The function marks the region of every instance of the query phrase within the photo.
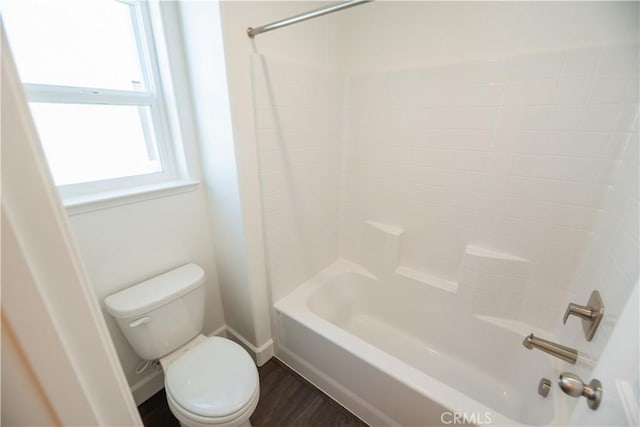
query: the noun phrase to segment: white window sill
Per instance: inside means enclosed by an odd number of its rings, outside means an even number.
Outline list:
[[[67,211],[70,216],[114,207],[167,196],[194,191],[198,188],[199,181],[187,180],[183,181],[174,181],[167,183],[157,184],[89,195],[64,199],[63,203]]]

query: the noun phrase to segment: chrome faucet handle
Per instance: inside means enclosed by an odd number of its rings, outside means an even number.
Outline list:
[[[604,315],[604,305],[598,291],[594,290],[591,294],[586,306],[573,303],[568,305],[563,317],[563,324],[565,324],[571,315],[581,318],[584,333],[587,341],[591,341]]]
[[[567,372],[560,374],[558,382],[559,386],[564,393],[570,396],[575,397],[583,396],[587,399],[587,403],[590,409],[597,410],[601,401],[603,392],[602,385],[598,379],[592,379],[589,384],[584,384],[580,378],[577,375]]]
[[[592,320],[595,314],[593,309],[589,307],[580,305],[574,303],[570,303],[567,307],[563,317],[563,324],[566,324],[569,316],[572,315],[579,317],[586,320]]]

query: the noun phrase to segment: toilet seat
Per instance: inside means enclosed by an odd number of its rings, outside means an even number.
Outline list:
[[[220,427],[229,427],[244,426],[254,411],[259,401],[259,387],[257,387],[254,395],[244,408],[233,414],[219,418],[209,418],[196,415],[186,410],[176,403],[169,393],[166,394],[168,405],[172,413],[180,422],[181,426],[198,427],[209,427],[213,426]]]
[[[254,410],[259,398],[259,384],[256,366],[246,351],[236,343],[227,339],[218,337],[210,337],[178,357],[165,370],[165,389],[170,407],[178,419],[185,417],[184,423],[192,425],[235,425],[245,414],[247,419]]]

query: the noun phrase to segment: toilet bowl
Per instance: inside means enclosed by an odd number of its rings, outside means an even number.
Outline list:
[[[232,427],[241,426],[250,426],[249,419],[259,400],[259,384],[257,370],[253,362],[245,350],[234,342],[224,338],[216,337],[208,338],[200,335],[190,343],[188,349],[180,353],[178,357],[170,355],[160,359],[165,375],[165,387],[167,400],[170,410],[182,425],[191,427],[210,426]]]
[[[105,303],[107,310],[116,320],[120,328],[138,355],[145,360],[159,360],[165,375],[165,391],[170,410],[183,426],[192,427],[216,426],[223,427],[250,427],[249,419],[256,407],[259,399],[259,380],[256,365],[246,351],[237,343],[222,337],[207,337],[201,334],[204,316],[204,271],[196,264],[189,264],[123,290],[106,298]]]

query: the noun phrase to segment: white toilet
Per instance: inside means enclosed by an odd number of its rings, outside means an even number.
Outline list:
[[[250,427],[249,418],[255,409],[259,398],[259,381],[256,367],[250,356],[241,346],[225,338],[204,336],[200,333],[203,326],[204,312],[204,271],[198,265],[188,264],[123,290],[106,298],[105,303],[107,310],[115,319],[129,342],[140,357],[146,360],[159,360],[165,375],[165,389],[170,410],[183,426],[194,427],[214,426],[227,427]]]

